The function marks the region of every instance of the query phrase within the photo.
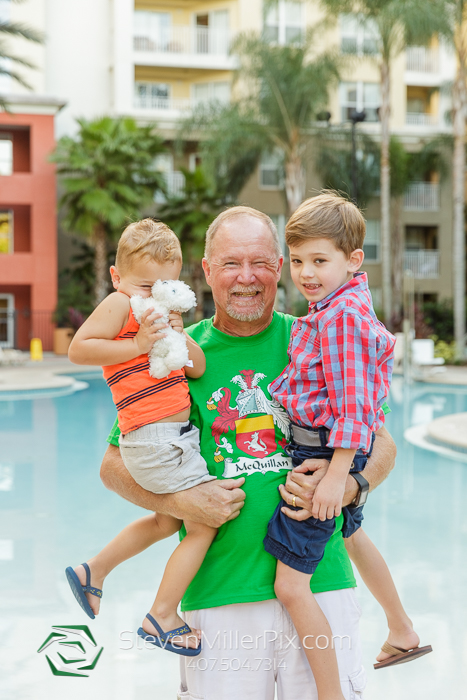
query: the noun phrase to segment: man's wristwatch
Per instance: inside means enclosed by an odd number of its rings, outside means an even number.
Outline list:
[[[369,491],[369,484],[367,480],[363,477],[361,473],[357,472],[350,472],[350,474],[357,482],[359,486],[359,490],[357,495],[353,502],[349,505],[354,506],[361,506],[366,503]]]

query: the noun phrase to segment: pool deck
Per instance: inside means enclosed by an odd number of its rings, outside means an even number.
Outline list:
[[[73,365],[66,356],[58,356],[51,353],[45,353],[43,361],[39,362],[33,362],[29,360],[23,365],[0,365],[0,394],[15,391],[20,392],[50,389],[60,389],[72,386],[76,380],[76,375],[84,375],[93,372],[101,372],[101,367]]]

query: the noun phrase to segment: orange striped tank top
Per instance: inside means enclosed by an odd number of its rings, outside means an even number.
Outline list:
[[[148,354],[144,354],[123,363],[103,367],[104,377],[111,391],[118,413],[118,423],[120,430],[124,434],[150,423],[161,420],[190,407],[190,402],[188,384],[183,370],[172,371],[167,377],[160,379],[151,377],[149,373],[149,361]],[[133,338],[139,330],[139,326],[130,307],[130,312],[128,322],[114,340]]]

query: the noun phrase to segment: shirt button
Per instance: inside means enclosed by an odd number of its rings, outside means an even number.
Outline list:
[[[288,378],[288,374],[286,372],[283,376],[284,379],[287,379]]]

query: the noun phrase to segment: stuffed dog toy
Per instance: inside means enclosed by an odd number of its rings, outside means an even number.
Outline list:
[[[162,313],[164,317],[156,319],[156,323],[169,322],[168,316],[170,312],[184,313],[196,305],[196,297],[190,287],[180,280],[157,280],[152,288],[150,297],[144,298],[139,295],[132,296],[130,302],[136,321],[141,324],[141,318],[145,311],[151,308],[158,313]],[[171,371],[183,368],[189,361],[186,339],[183,333],[179,333],[170,326],[163,330],[166,336],[155,342],[149,353],[150,367],[149,371],[150,375],[156,378],[163,378],[169,375]]]

